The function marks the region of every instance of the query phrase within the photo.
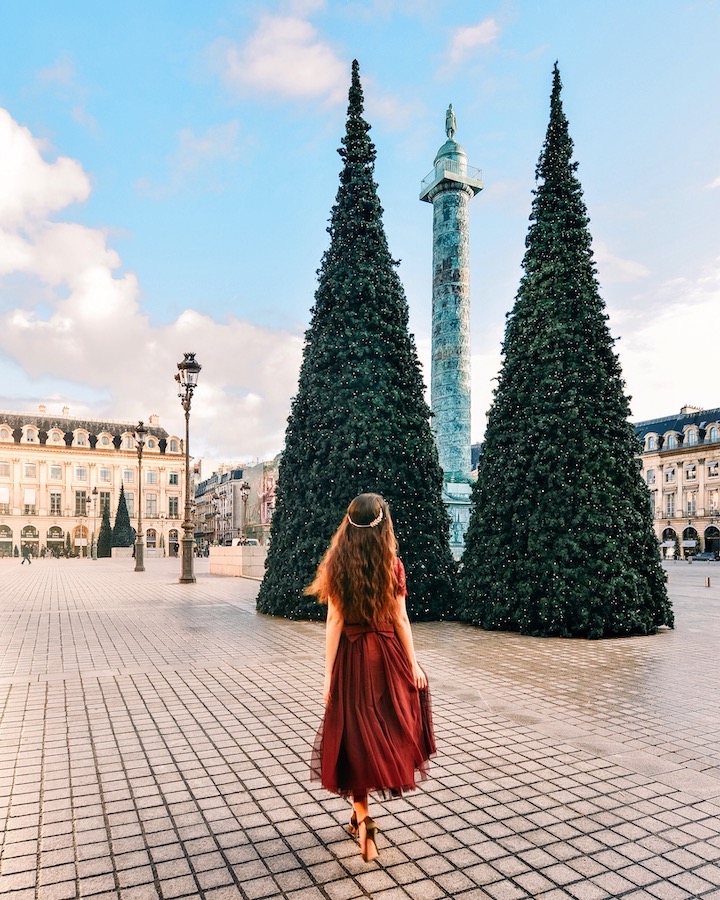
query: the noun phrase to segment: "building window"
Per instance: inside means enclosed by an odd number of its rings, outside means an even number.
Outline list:
[[[153,493],[146,494],[146,516],[149,517],[153,517],[153,518],[157,516],[157,494]]]
[[[717,442],[719,438],[719,432],[717,426],[712,426],[709,430],[708,437],[709,442]]]
[[[126,505],[127,505],[128,513],[131,518],[135,516],[134,501],[134,493],[130,492],[131,493],[125,493]]]
[[[646,443],[646,450],[651,451],[656,449],[657,445],[656,438],[653,436],[648,436]]]
[[[686,441],[688,445],[693,445],[697,444],[698,439],[696,430],[692,429],[687,432],[686,437]]]
[[[87,510],[86,508],[87,492],[84,490],[75,490],[75,509],[74,516],[82,516],[86,515]]]
[[[686,515],[691,516],[696,515],[696,494],[692,493],[687,495],[687,508]]]
[[[86,434],[80,433],[76,435],[76,446],[87,446],[87,442],[88,443]]]
[[[122,479],[124,483],[132,484],[135,480],[134,475],[134,469],[123,469]]]
[[[104,446],[109,446],[110,444],[110,439],[107,435],[103,435],[100,440],[101,445]]]
[[[50,516],[62,516],[62,496],[60,492],[51,491],[50,496]]]
[[[148,469],[146,472],[146,484],[150,484],[155,485],[158,481],[158,472],[154,469]]]
[[[35,489],[27,488],[24,491],[24,508],[23,515],[36,515],[36,493]]]
[[[51,465],[49,468],[49,478],[52,480],[62,480],[62,466],[58,465]]]
[[[168,482],[170,486],[179,486],[179,473],[175,472],[171,472],[169,475],[169,482]]]
[[[75,480],[80,482],[87,481],[87,466],[75,466]]]
[[[111,494],[107,491],[99,491],[99,511],[100,515],[107,507],[108,513],[110,510]]]
[[[0,513],[7,515],[10,513],[10,487],[0,487]]]
[[[713,461],[708,464],[707,469],[707,473],[709,478],[717,477],[719,473],[719,461]]]
[[[666,441],[666,449],[675,449],[677,446],[677,439],[675,435],[669,435]]]
[[[27,428],[25,435],[25,442],[34,443],[38,442],[38,432],[33,428]]]
[[[129,435],[123,439],[123,447],[126,449],[135,449],[135,442],[133,436]]]
[[[664,477],[665,483],[671,483],[675,482],[675,467],[673,466],[665,469]]]
[[[647,484],[650,485],[655,484],[656,474],[654,469],[647,470],[646,476]]]
[[[53,432],[51,435],[51,441],[54,443],[59,443],[62,441],[63,437],[62,433],[58,432]]]
[[[98,474],[98,481],[105,483],[111,483],[111,470],[106,467],[100,467]]]
[[[674,516],[675,512],[675,494],[667,494],[665,497],[665,515],[669,517]]]
[[[147,442],[147,447],[150,449],[155,449],[156,445],[156,443],[154,439],[149,439]]]
[[[11,473],[11,467],[9,462],[0,462],[0,477],[10,477]]]
[[[690,464],[685,467],[685,481],[693,481],[697,479],[697,468],[695,464]]]
[[[37,478],[37,469],[36,464],[32,463],[24,463],[24,478]]]
[[[179,518],[179,496],[168,496],[168,513],[171,518]]]
[[[5,427],[0,430],[0,440],[7,441],[11,439],[12,435],[11,431]]]
[[[169,446],[170,452],[178,452],[179,447],[178,446],[178,441],[175,439],[171,439],[169,443]]]

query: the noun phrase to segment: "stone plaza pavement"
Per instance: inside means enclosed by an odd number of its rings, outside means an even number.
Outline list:
[[[344,832],[349,806],[310,783],[307,759],[322,712],[323,626],[272,619],[254,613],[255,581],[208,575],[207,560],[199,562],[197,585],[178,585],[179,560],[149,559],[146,573],[133,573],[131,560],[0,561],[0,894],[19,900],[186,898],[293,898],[297,900],[484,898],[676,900],[693,897],[720,898],[720,563],[666,563],[678,627],[651,637],[597,642],[537,639],[481,631],[452,622],[415,625],[418,656],[430,674],[438,748],[427,782],[403,798],[373,805],[380,830],[380,863],[363,864],[355,843]]]

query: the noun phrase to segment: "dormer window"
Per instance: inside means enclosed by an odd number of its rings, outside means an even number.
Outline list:
[[[690,429],[686,434],[686,443],[689,445],[693,445],[697,444],[698,440],[697,431],[694,429]]]
[[[666,449],[673,449],[677,448],[677,440],[676,435],[672,434],[667,437],[666,444]]]
[[[657,449],[657,442],[656,437],[651,435],[647,437],[646,442],[646,450],[651,451]]]
[[[711,442],[718,442],[720,435],[717,426],[712,426],[709,430],[707,439]]]
[[[75,433],[74,445],[77,446],[83,446],[83,447],[88,445],[88,438],[89,436],[87,432],[79,431]]]

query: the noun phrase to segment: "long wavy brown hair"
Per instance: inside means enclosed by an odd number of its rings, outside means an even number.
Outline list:
[[[358,496],[352,501],[319,566],[313,581],[305,590],[306,594],[317,596],[320,603],[327,603],[331,597],[340,607],[346,622],[375,625],[391,620],[399,588],[396,565],[397,543],[388,504],[379,494],[365,493]]]

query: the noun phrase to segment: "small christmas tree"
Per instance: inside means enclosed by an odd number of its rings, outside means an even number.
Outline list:
[[[97,554],[98,558],[107,558],[112,556],[112,529],[110,521],[109,508],[108,504],[103,504],[101,525],[97,541]]]
[[[72,546],[71,537],[69,532],[67,532],[66,535],[65,548],[66,556],[72,555]]]
[[[528,634],[594,637],[649,633],[674,622],[654,533],[648,494],[636,456],[639,446],[629,421],[629,404],[595,275],[587,213],[572,156],[573,147],[561,101],[561,81],[555,65],[549,127],[536,172],[537,181],[519,291],[506,327],[502,366],[479,463],[461,575],[462,617],[486,628],[516,630]]]
[[[287,425],[285,448],[280,464],[266,573],[258,597],[259,611],[294,618],[320,618],[326,611],[315,598],[302,595],[350,501],[361,492],[378,492],[389,502],[407,575],[409,612],[414,618],[435,619],[454,614],[456,598],[455,567],[448,544],[449,520],[441,495],[443,478],[432,433],[417,352],[408,328],[408,306],[382,225],[382,212],[373,178],[375,149],[368,135],[370,125],[363,119],[363,96],[356,60],[352,68],[346,131],[340,155],[344,163],[329,229],[330,245],[323,257],[310,328],[307,334],[297,393]]]
[[[134,542],[134,531],[131,525],[124,490],[124,485],[121,483],[121,490],[114,525],[112,531],[112,547],[124,548],[131,547]]]

